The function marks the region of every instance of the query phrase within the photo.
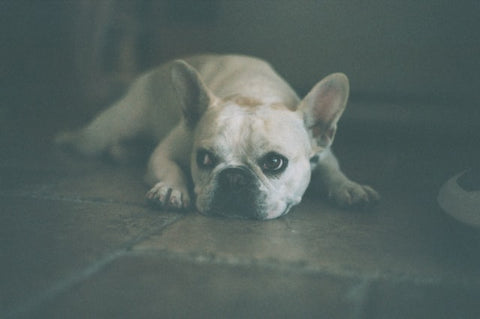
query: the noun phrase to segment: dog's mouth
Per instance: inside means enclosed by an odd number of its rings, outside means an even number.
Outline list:
[[[203,214],[239,219],[255,219],[260,220],[269,219],[268,214],[269,210],[264,203],[265,196],[254,188],[253,190],[244,192],[229,192],[222,190],[215,193],[207,210]]]
[[[228,167],[224,169],[216,176],[213,193],[208,207],[204,214],[222,216],[231,218],[246,219],[264,219],[266,215],[263,203],[265,198],[259,188],[258,179],[251,170],[244,166],[237,166],[233,167]]]
[[[252,198],[238,197],[234,198],[230,197],[222,196],[220,200],[213,200],[211,205],[207,210],[203,211],[197,210],[203,215],[239,219],[269,220],[281,217],[289,213],[293,206],[295,206],[294,203],[279,203],[273,207],[269,207],[263,204],[264,202],[260,200],[261,196],[257,197],[256,199]]]
[[[204,204],[197,207],[199,212],[204,215],[213,216],[218,216],[239,219],[249,219],[264,220],[273,219],[287,214],[295,203],[288,204],[280,199],[274,203],[268,198],[268,194],[263,190],[261,183],[257,176],[249,169],[243,166],[224,168],[214,179],[211,194],[206,201],[199,201]]]
[[[206,213],[208,215],[213,215],[231,218],[242,219],[266,219],[267,215],[266,211],[261,203],[258,196],[251,193],[231,193],[219,192],[214,196],[210,206]]]

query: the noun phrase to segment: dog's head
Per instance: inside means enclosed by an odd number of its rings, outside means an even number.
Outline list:
[[[212,214],[243,218],[270,219],[286,214],[291,207],[299,203],[310,181],[312,158],[321,156],[321,152],[330,146],[334,138],[337,122],[345,107],[348,96],[348,79],[342,74],[333,74],[320,81],[294,110],[280,103],[268,103],[246,96],[234,96],[224,99],[217,98],[206,86],[194,68],[182,61],[176,61],[172,68],[172,80],[184,112],[184,125],[193,132],[194,136],[190,167],[194,188],[196,208],[203,214]]]

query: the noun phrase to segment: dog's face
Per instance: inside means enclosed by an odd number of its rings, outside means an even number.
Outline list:
[[[271,219],[287,213],[290,208],[299,202],[310,180],[310,162],[311,148],[308,136],[299,113],[292,111],[281,105],[264,105],[256,102],[242,105],[239,98],[227,101],[221,101],[209,107],[196,126],[191,163],[191,170],[196,198],[196,208],[203,213],[263,219]]]
[[[193,143],[190,166],[196,200],[196,207],[202,214],[219,215],[241,218],[270,219],[286,214],[291,207],[299,203],[310,181],[311,169],[310,159],[331,144],[335,133],[336,123],[345,105],[346,97],[339,97],[338,91],[348,96],[348,83],[342,75],[335,75],[343,85],[336,85],[336,78],[320,82],[294,111],[279,103],[267,104],[249,97],[237,96],[222,100],[214,96],[203,83],[196,71],[185,63],[177,63],[172,72],[172,78],[183,106],[185,124],[193,133]],[[316,106],[323,95],[322,103],[344,104],[333,108],[323,107],[321,111]]]

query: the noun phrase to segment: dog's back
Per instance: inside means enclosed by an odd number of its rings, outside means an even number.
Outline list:
[[[270,103],[280,102],[292,109],[298,105],[299,99],[294,91],[280,75],[275,72],[269,63],[258,58],[239,55],[199,55],[191,57],[185,59],[185,61],[194,67],[200,74],[207,87],[219,98],[225,99],[235,95],[254,98],[258,100]]]

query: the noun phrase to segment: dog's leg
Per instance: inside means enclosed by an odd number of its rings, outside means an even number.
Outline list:
[[[139,127],[144,121],[141,117],[141,112],[134,112],[134,107],[139,105],[129,107],[124,98],[103,112],[99,115],[85,127],[75,131],[61,133],[56,137],[55,141],[58,145],[69,148],[86,156],[97,156],[106,153],[115,159],[121,160],[124,152],[121,142],[126,139],[133,138],[141,133],[141,128]]]
[[[165,68],[159,68],[142,76],[135,81],[123,98],[102,112],[84,127],[78,130],[59,134],[55,140],[57,144],[74,150],[86,156],[97,156],[103,154],[110,155],[113,159],[121,161],[127,155],[123,143],[141,137],[149,139],[158,140],[174,127],[180,116],[180,110],[168,106],[175,103],[172,98],[172,90],[168,73]]]
[[[147,169],[145,180],[152,188],[147,192],[146,197],[150,202],[165,208],[182,209],[189,208],[191,203],[187,179],[188,173],[183,170],[188,169],[189,165],[188,161],[191,148],[192,132],[185,129],[182,123],[173,130],[171,134],[164,139],[155,149],[150,158]]]
[[[318,188],[327,195],[329,199],[333,201],[342,207],[365,207],[375,204],[380,198],[379,194],[374,189],[369,186],[359,184],[351,180],[347,177],[341,171],[337,160],[330,150],[327,150],[325,156],[318,164],[312,172],[312,182],[314,186]]]

